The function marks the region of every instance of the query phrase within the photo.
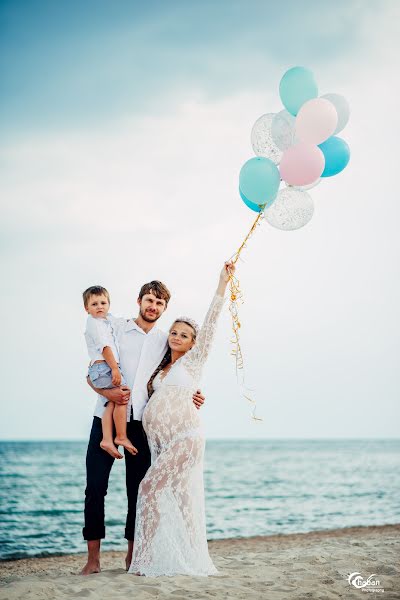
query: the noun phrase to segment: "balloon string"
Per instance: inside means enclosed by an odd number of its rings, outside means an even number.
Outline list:
[[[240,301],[243,305],[243,296],[238,278],[230,272],[229,277],[230,300],[229,309],[231,314],[232,322],[233,337],[231,341],[233,345],[232,354],[235,358],[235,362],[236,376],[239,384],[239,371],[243,371],[240,386],[245,387],[244,378],[244,362],[240,342],[239,330],[241,326],[239,318],[238,302]],[[245,247],[250,237],[252,236],[264,217],[264,211],[265,205],[263,205],[252,226],[238,250],[231,256],[230,260],[235,264],[238,260],[242,251]],[[243,397],[253,405],[252,415],[252,419],[258,421],[263,421],[261,417],[256,416],[256,402],[250,397],[242,392]]]
[[[242,243],[238,250],[233,254],[231,258],[233,263],[235,264],[239,258],[240,254],[245,247],[248,240],[252,235],[259,224],[264,217],[264,213],[263,210],[265,206],[264,204],[261,208],[261,210],[258,214],[249,232]]]

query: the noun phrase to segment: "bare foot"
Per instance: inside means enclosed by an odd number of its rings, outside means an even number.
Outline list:
[[[130,567],[132,560],[134,544],[133,540],[128,540],[128,545],[126,557],[125,556],[126,571],[128,571]]]
[[[100,444],[100,447],[105,451],[115,458],[120,459],[124,458],[123,457],[119,452],[116,446],[111,442],[109,442],[102,440]]]
[[[116,437],[114,440],[116,446],[122,446],[129,452],[133,455],[136,455],[138,451],[137,450],[132,444],[130,441],[127,437],[123,438],[124,437]]]
[[[100,573],[101,569],[100,568],[100,562],[98,561],[88,561],[87,563],[82,570],[80,574],[85,576],[88,575],[96,573]]]

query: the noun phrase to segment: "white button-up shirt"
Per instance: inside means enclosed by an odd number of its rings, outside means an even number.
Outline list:
[[[168,334],[154,326],[147,334],[132,320],[118,319],[114,318],[113,325],[114,332],[118,343],[121,371],[131,392],[130,400],[127,406],[127,421],[130,420],[131,407],[133,411],[133,418],[140,421],[148,399],[147,384],[151,376],[160,363],[167,349]],[[105,409],[104,404],[108,401],[99,395],[94,415],[101,418]]]
[[[114,322],[118,323],[120,319],[115,319],[111,314],[107,314],[107,318],[95,318],[90,315],[88,315],[86,326],[85,335],[91,365],[98,360],[104,360],[104,357],[102,353],[105,347],[110,347],[117,363],[119,363],[119,353],[116,340],[114,336],[114,330],[113,326]]]

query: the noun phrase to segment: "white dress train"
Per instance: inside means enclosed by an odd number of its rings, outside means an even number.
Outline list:
[[[193,348],[175,362],[163,379],[159,372],[153,382],[154,391],[143,413],[143,426],[147,435],[151,454],[151,465],[140,485],[138,497],[133,557],[129,572],[150,576],[169,576],[181,574],[196,576],[206,576],[218,573],[208,553],[206,531],[203,474],[203,465],[205,441],[199,414],[193,403],[192,396],[198,386],[203,366],[209,353],[217,322],[224,300],[221,296],[215,295]]]

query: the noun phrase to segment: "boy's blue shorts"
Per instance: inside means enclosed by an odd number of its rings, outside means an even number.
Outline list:
[[[112,372],[110,367],[107,362],[98,362],[100,363],[95,363],[90,366],[89,367],[88,375],[93,385],[98,388],[105,389],[111,389],[115,387],[112,383]],[[126,385],[126,383],[121,373],[121,385]]]

